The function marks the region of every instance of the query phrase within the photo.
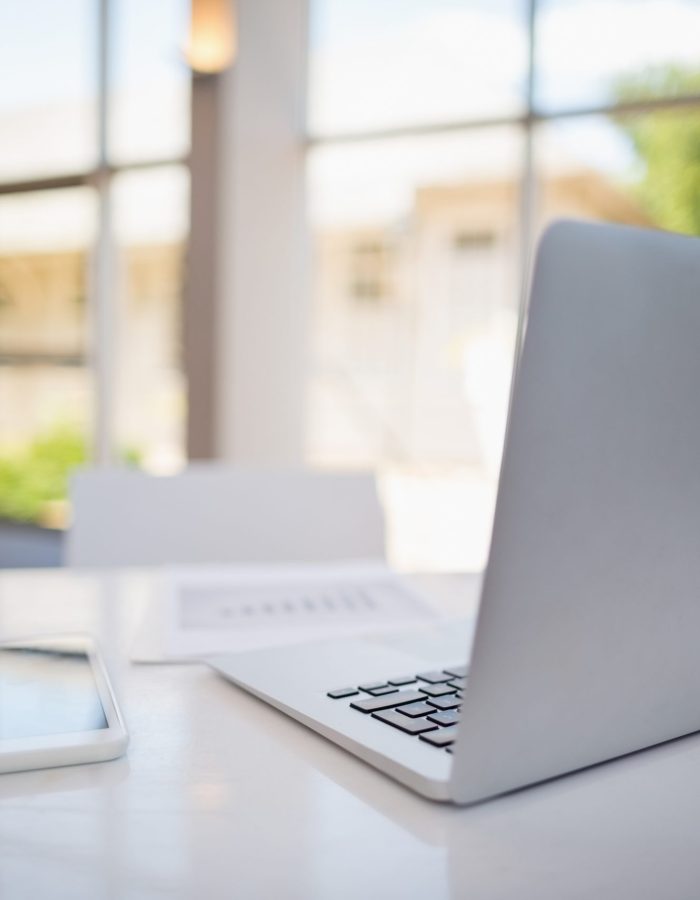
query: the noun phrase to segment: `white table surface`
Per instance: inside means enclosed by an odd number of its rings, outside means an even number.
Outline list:
[[[127,757],[117,762],[0,776],[0,897],[7,898],[289,898],[538,898],[700,898],[700,737],[695,736],[471,808],[460,809],[423,800],[300,725],[218,678],[202,665],[133,666],[127,659],[134,624],[151,589],[152,575],[139,571],[108,575],[24,572],[0,575],[0,633],[6,636],[80,629],[93,632],[102,643],[132,737]],[[474,607],[475,578],[418,580],[446,606],[464,613]]]

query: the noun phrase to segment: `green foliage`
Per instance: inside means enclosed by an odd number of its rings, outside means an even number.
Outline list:
[[[69,474],[76,468],[86,463],[88,459],[88,449],[86,437],[82,430],[75,426],[67,424],[59,424],[39,436],[26,446],[19,449],[0,451],[0,517],[29,522],[43,522],[49,504],[67,499]],[[139,461],[139,454],[133,449],[124,453],[125,462],[136,465]]]
[[[700,235],[700,111],[678,109],[618,119],[618,123],[630,137],[645,169],[638,191],[640,201],[654,221],[662,228],[693,235]],[[673,66],[666,66],[623,78],[617,84],[616,93],[619,100],[625,101],[696,94],[700,94],[700,70],[690,70]]]
[[[87,461],[86,440],[81,431],[73,426],[63,424],[56,426],[20,450],[0,452],[0,517],[32,522],[40,521],[47,503],[63,499],[67,496],[68,478],[71,471]]]

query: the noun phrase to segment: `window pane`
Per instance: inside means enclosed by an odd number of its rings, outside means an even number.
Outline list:
[[[115,217],[120,263],[120,355],[117,380],[117,435],[120,448],[147,468],[157,471],[171,470],[184,461],[185,396],[180,347],[180,314],[185,245],[188,227],[188,198],[189,184],[186,170],[181,167],[169,167],[145,172],[124,173],[115,179]]]
[[[113,64],[111,73],[112,101],[109,137],[111,159],[117,163],[153,159],[166,159],[184,156],[189,148],[189,74],[183,54],[189,18],[189,2],[185,0],[114,0],[112,19]]]
[[[382,474],[389,519],[391,560],[403,569],[464,569],[484,565],[505,421],[519,293],[519,249],[516,225],[521,141],[517,130],[505,129],[317,148],[310,157],[311,204],[316,247],[314,345],[308,440],[310,463],[333,466],[378,466]]]
[[[599,117],[588,117],[575,122],[551,123],[539,129],[536,142],[540,185],[540,223],[562,214],[665,229],[690,234],[700,234],[700,109],[667,111],[639,116],[626,116],[611,120]]]
[[[94,233],[95,213],[95,196],[90,188],[75,189],[4,196],[0,200],[0,344],[3,355],[78,357],[85,353],[86,291],[87,249]]]
[[[677,96],[690,93],[700,93],[700,80],[697,75],[700,64],[700,3],[696,0],[672,0],[666,3],[655,0],[540,0],[537,27],[537,102],[543,109],[597,105],[623,99],[629,94]]]
[[[69,469],[86,459],[91,406],[92,384],[86,364],[88,271],[88,255],[95,228],[95,198],[90,188],[0,197],[0,515],[57,524]]]
[[[324,134],[492,116],[521,110],[526,56],[523,0],[387,0],[314,0],[311,5],[310,122],[312,133]]]
[[[96,157],[96,138],[97,132],[95,107],[96,79],[96,2],[92,0],[24,0],[0,3],[0,180],[12,180],[79,171],[93,164]]]

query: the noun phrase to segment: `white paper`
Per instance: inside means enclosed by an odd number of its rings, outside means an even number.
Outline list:
[[[249,650],[322,638],[373,632],[420,624],[435,620],[437,615],[419,594],[382,562],[356,561],[336,564],[205,567],[166,569],[159,577],[155,596],[135,641],[131,657],[138,662],[168,661]]]

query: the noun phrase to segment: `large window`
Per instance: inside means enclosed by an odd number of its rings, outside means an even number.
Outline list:
[[[306,455],[317,466],[378,466],[389,515],[391,561],[403,568],[448,569],[478,568],[485,562],[502,445],[519,316],[532,246],[543,225],[554,217],[568,215],[700,233],[700,3],[693,0],[331,0],[311,0],[308,183],[315,252],[315,294]]]
[[[179,334],[184,245],[188,229],[189,72],[183,58],[189,12],[189,0],[25,0],[0,5],[0,282],[0,515],[51,523],[61,521],[61,506],[54,502],[64,490],[66,468],[85,459],[127,459],[157,470],[169,469],[184,456],[184,397]]]

